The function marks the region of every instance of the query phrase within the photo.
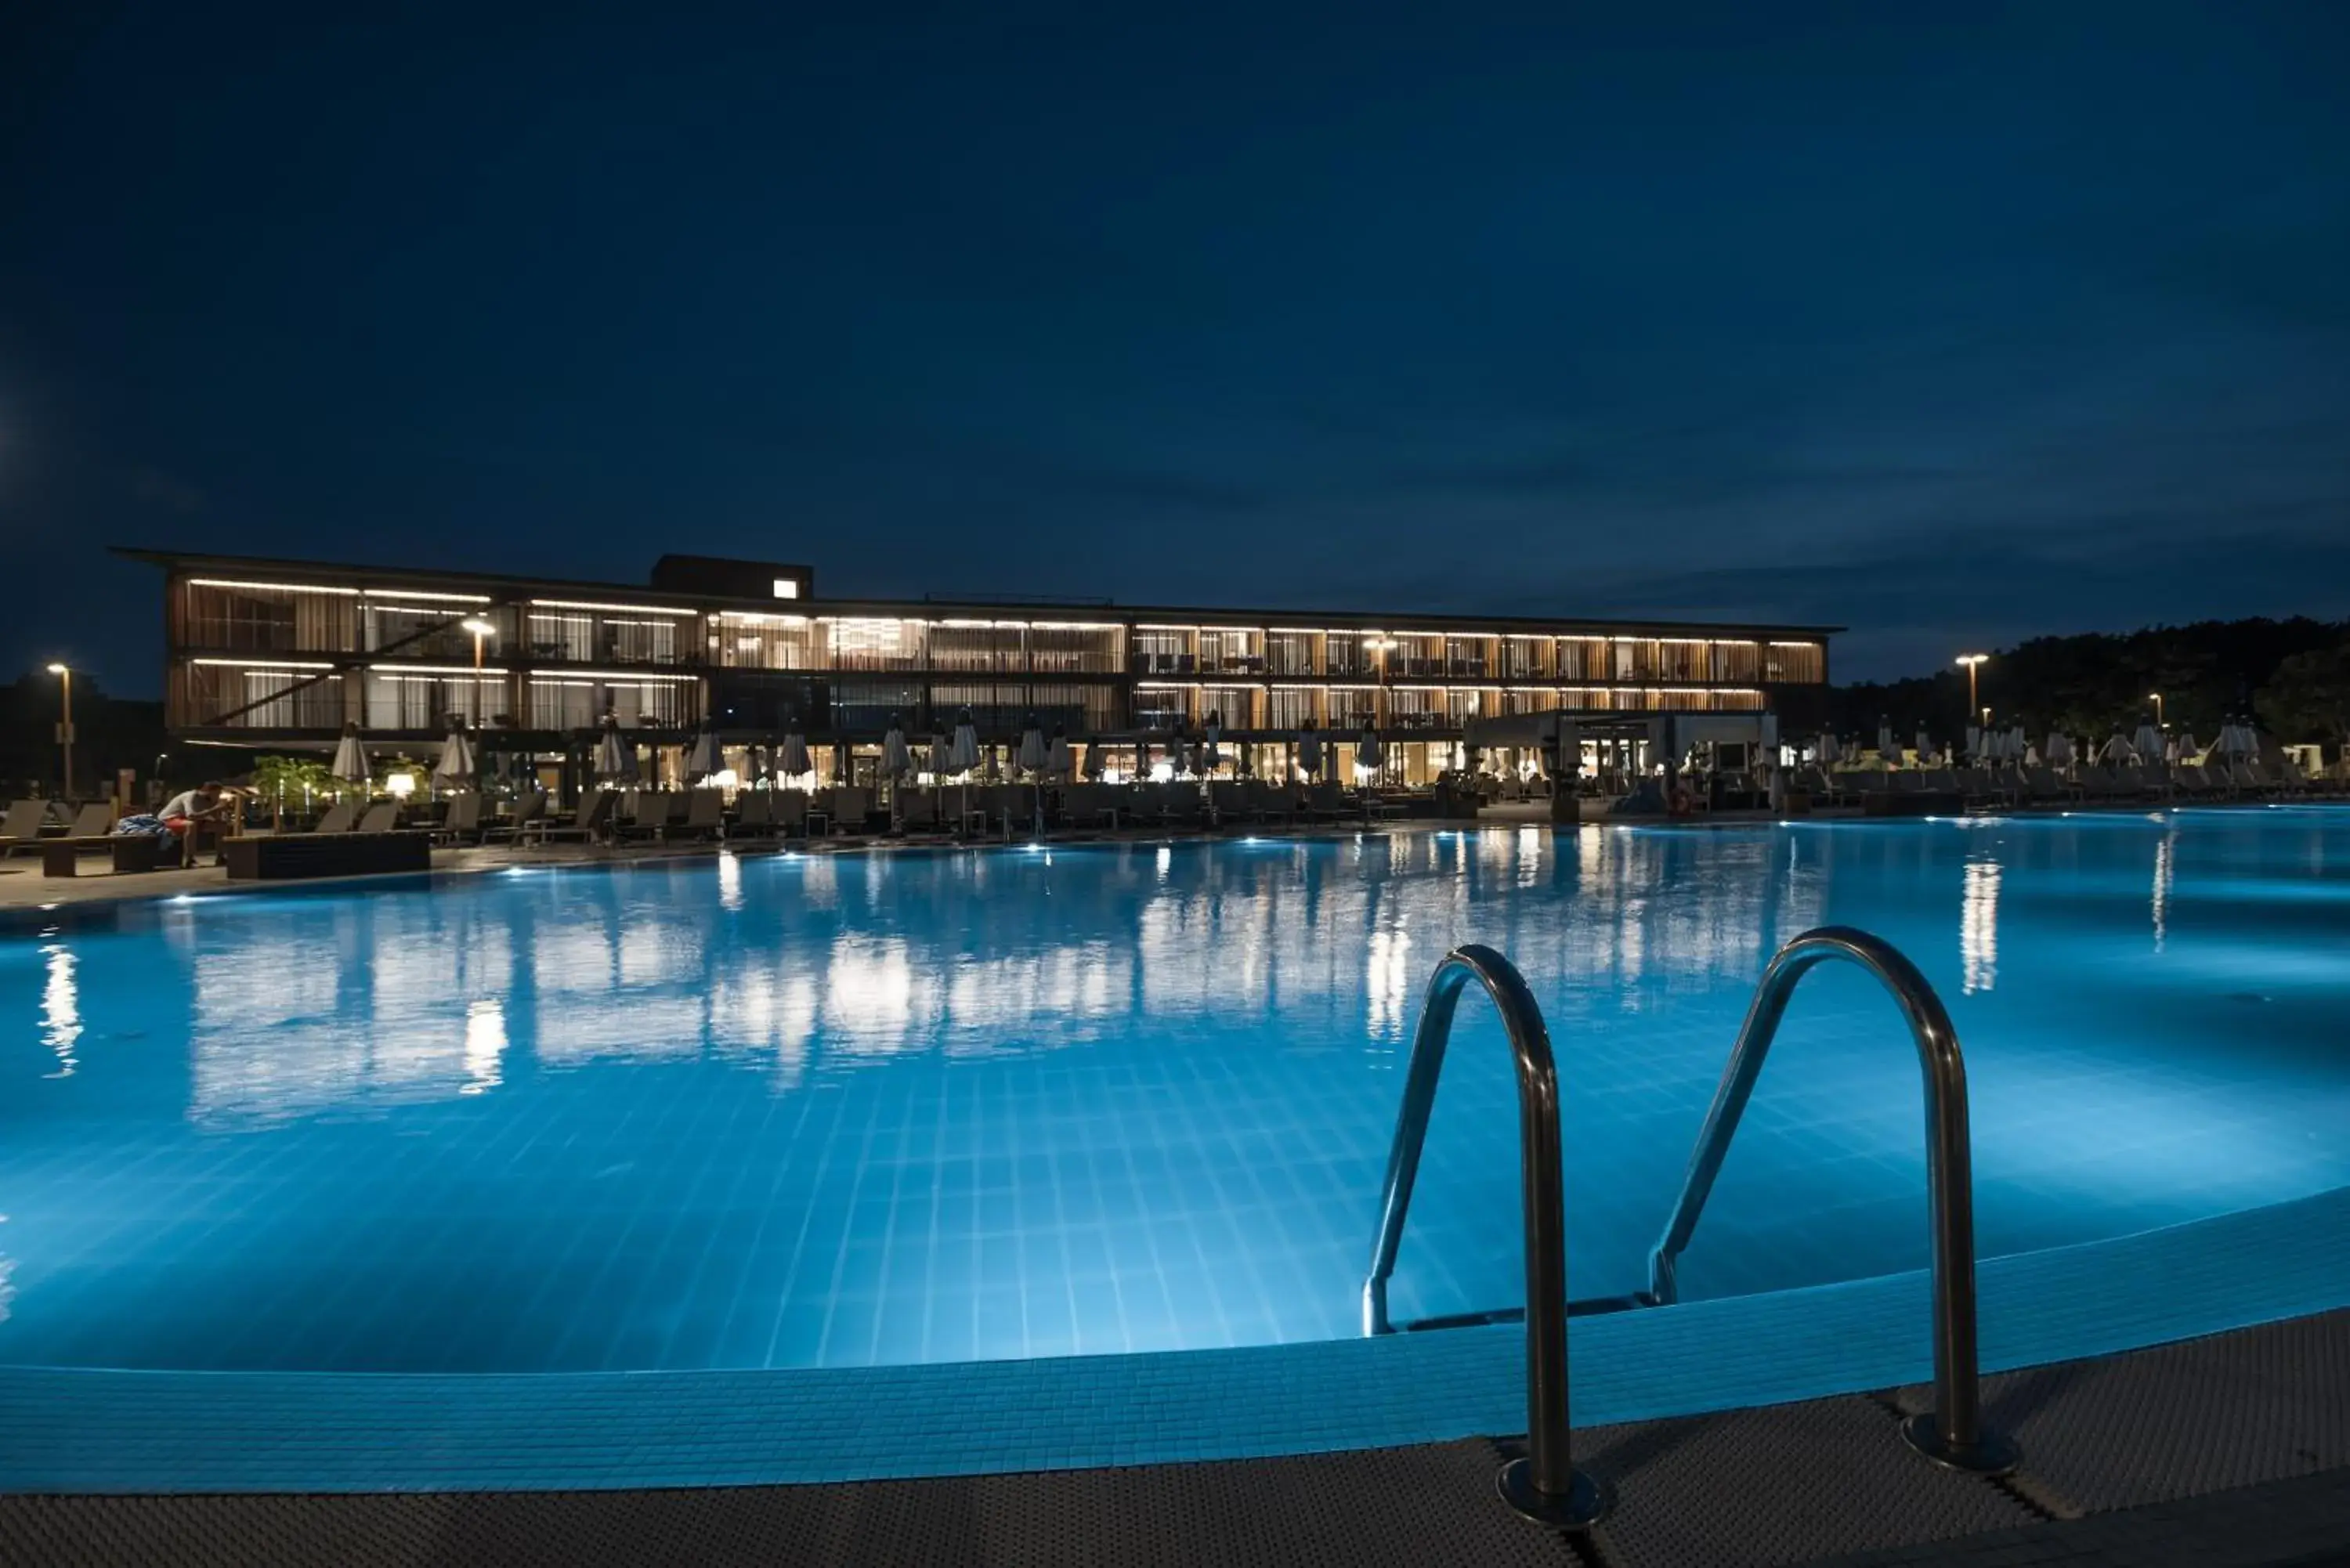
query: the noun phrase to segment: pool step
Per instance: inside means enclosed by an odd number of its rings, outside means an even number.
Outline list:
[[[1525,1312],[1520,1305],[1481,1311],[1436,1315],[1395,1324],[1398,1331],[1408,1333],[1483,1326],[1524,1321]],[[1628,1294],[1586,1298],[1569,1302],[1566,1308],[1569,1318],[1611,1314],[1648,1307],[1659,1304],[1643,1292]]]

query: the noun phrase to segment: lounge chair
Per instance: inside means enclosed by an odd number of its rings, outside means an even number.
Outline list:
[[[316,834],[330,835],[347,833],[353,829],[359,814],[359,806],[348,802],[338,802],[329,807],[321,816],[311,831]]]
[[[1249,798],[1245,788],[1240,781],[1214,780],[1207,787],[1207,797],[1215,815],[1221,819],[1246,820],[1251,815]]]
[[[517,798],[512,815],[488,827],[484,834],[485,841],[517,840],[531,824],[543,820],[548,798],[544,791],[533,790]]]
[[[776,831],[774,809],[774,792],[766,789],[744,790],[738,795],[735,818],[726,830],[727,838],[745,840],[764,836],[772,836]]]
[[[901,830],[906,833],[936,833],[940,827],[939,793],[934,789],[902,787],[898,796]]]
[[[105,844],[109,840],[116,815],[109,803],[94,803],[81,807],[65,835],[40,840],[44,846],[63,842],[87,846]]]
[[[860,787],[837,786],[827,792],[826,800],[832,832],[863,834],[871,806],[871,793]]]
[[[35,846],[47,818],[48,804],[46,800],[32,799],[15,802],[8,807],[5,819],[0,821],[0,855],[12,854],[18,848]]]
[[[399,826],[400,807],[396,803],[385,802],[369,808],[356,828],[357,833],[370,835],[394,832]]]
[[[717,788],[700,788],[688,793],[682,818],[663,829],[663,838],[716,838],[723,830],[723,795]]]
[[[588,840],[608,836],[618,797],[614,791],[598,789],[583,797],[572,820],[567,824],[553,824],[543,816],[527,826],[524,841],[534,837],[541,844],[557,838]]]
[[[482,813],[483,800],[479,793],[469,791],[452,796],[447,815],[433,835],[437,841],[452,844],[463,842],[479,844],[483,838]]]
[[[1191,824],[1198,822],[1203,816],[1204,804],[1201,787],[1197,781],[1176,781],[1165,785],[1164,819],[1170,824]]]

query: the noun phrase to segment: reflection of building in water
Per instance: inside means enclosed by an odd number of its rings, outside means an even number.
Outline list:
[[[1962,992],[1968,994],[1993,990],[1997,969],[1997,909],[2002,871],[1996,861],[1969,861],[1964,869],[1961,918]]]
[[[1370,939],[1365,986],[1368,1002],[1368,1025],[1373,1035],[1392,1040],[1402,1038],[1412,1006],[1411,939],[1399,918],[1392,928],[1374,931]]]
[[[471,1003],[467,1014],[464,1047],[465,1083],[460,1086],[459,1094],[474,1095],[498,1085],[502,1081],[501,1066],[507,1042],[503,1005],[497,999],[486,999]]]
[[[2153,872],[2151,908],[2155,951],[2158,953],[2163,950],[2167,934],[2167,914],[2175,875],[2175,848],[2177,836],[2175,830],[2167,834],[2157,843]]]
[[[51,943],[41,949],[46,962],[42,1006],[42,1037],[45,1044],[57,1059],[58,1067],[53,1077],[70,1077],[78,1065],[76,1049],[83,1030],[76,976],[78,960],[64,943]]]

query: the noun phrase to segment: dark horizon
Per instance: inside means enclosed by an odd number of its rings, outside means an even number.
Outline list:
[[[21,577],[0,674],[68,657],[126,696],[152,693],[161,668],[156,575],[102,553],[114,544],[636,581],[667,551],[809,561],[825,595],[1027,592],[1155,602],[1839,624],[1838,680],[1896,679],[2033,636],[2257,615],[2350,617],[2350,16],[2335,5],[1881,9],[1828,5],[1448,31],[1290,23],[612,26],[582,19],[353,26],[291,11],[265,28],[131,7],[34,8],[0,25],[0,527]]]

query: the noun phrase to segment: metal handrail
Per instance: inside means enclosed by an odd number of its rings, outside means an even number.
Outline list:
[[[2014,1444],[1981,1426],[1969,1116],[1964,1064],[1955,1030],[1939,999],[1917,968],[1889,943],[1856,929],[1827,926],[1804,933],[1782,946],[1764,971],[1704,1123],[1677,1205],[1650,1258],[1650,1297],[1659,1305],[1677,1299],[1677,1260],[1690,1240],[1795,985],[1817,964],[1838,958],[1855,962],[1874,975],[1899,1004],[1917,1044],[1924,1083],[1929,1200],[1933,1240],[1931,1272],[1935,1408],[1904,1425],[1905,1437],[1926,1456],[1955,1468],[1994,1475],[2014,1468]]]
[[[1520,1112],[1521,1187],[1526,1294],[1528,1454],[1507,1464],[1499,1478],[1503,1497],[1522,1513],[1566,1528],[1582,1528],[1599,1517],[1602,1503],[1596,1489],[1572,1463],[1568,1413],[1567,1323],[1558,1093],[1555,1061],[1541,1011],[1519,972],[1499,951],[1475,943],[1456,948],[1439,962],[1429,984],[1417,1029],[1384,1184],[1380,1222],[1364,1292],[1365,1334],[1390,1333],[1386,1288],[1393,1272],[1459,997],[1469,979],[1479,981],[1500,1012],[1514,1060]]]

